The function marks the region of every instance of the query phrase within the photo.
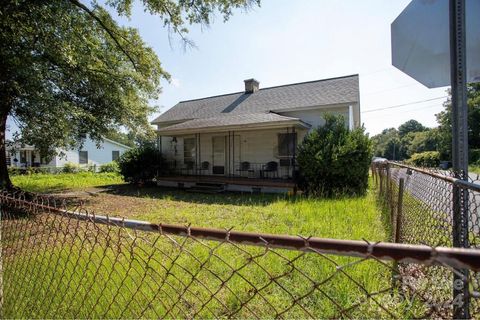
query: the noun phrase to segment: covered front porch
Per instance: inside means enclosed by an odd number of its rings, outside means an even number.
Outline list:
[[[159,130],[159,148],[166,159],[170,172],[169,177],[161,177],[161,181],[194,182],[217,182],[230,185],[292,188],[296,185],[292,182],[297,172],[296,163],[296,147],[308,130],[309,126],[302,122],[295,119],[288,123],[276,124],[268,123],[254,127],[250,125],[240,126],[230,126],[210,128],[199,128],[187,130],[174,130],[170,127]]]

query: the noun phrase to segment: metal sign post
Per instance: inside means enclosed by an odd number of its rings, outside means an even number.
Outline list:
[[[392,23],[392,64],[429,88],[451,85],[452,120],[452,151],[453,169],[457,179],[468,180],[468,135],[467,82],[480,82],[480,12],[480,0],[413,0]],[[468,230],[469,213],[468,200],[468,192],[453,185],[453,209],[452,238],[454,247],[469,247]],[[453,318],[458,319],[470,318],[469,309],[468,271],[463,269],[456,269],[454,273],[453,292]]]
[[[467,116],[468,118],[466,83],[466,59],[465,0],[450,0],[449,10],[450,30],[450,55],[452,119],[452,156],[453,168],[457,179],[468,180],[468,127]],[[454,247],[468,247],[468,191],[453,185],[453,243]],[[468,270],[461,269],[454,272],[453,287],[453,319],[470,319],[469,308]]]

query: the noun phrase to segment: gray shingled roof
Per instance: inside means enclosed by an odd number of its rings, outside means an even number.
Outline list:
[[[215,128],[227,126],[242,126],[269,123],[296,123],[305,126],[309,126],[297,118],[283,116],[273,113],[254,113],[252,114],[226,115],[209,118],[189,120],[179,124],[169,126],[158,130],[159,133],[172,132],[177,132],[194,129],[200,129]]]
[[[179,102],[179,103],[155,119],[152,123],[159,123],[204,118],[210,118],[225,114],[235,115],[236,114],[247,114],[258,113],[304,107],[358,102],[359,98],[359,88],[358,75],[352,75],[343,77],[306,82],[260,89],[258,92],[248,94],[244,92],[235,93]]]

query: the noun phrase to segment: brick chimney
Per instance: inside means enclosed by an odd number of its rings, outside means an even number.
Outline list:
[[[245,86],[245,93],[254,93],[258,91],[259,89],[259,82],[253,78],[251,79],[244,80]]]

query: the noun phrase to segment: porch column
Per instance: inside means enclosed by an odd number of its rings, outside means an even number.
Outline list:
[[[293,153],[291,161],[292,170],[291,177],[294,178],[296,166],[296,149],[298,141],[298,136],[297,138],[295,127],[292,127],[292,133],[294,137],[294,144]]]
[[[226,162],[227,164],[226,173],[229,176],[233,175],[232,174],[232,145],[233,145],[231,140],[232,138],[232,132],[230,131],[228,131],[227,142],[227,147],[226,145],[227,152],[226,157],[227,161]]]
[[[161,154],[162,152],[162,136],[159,134],[157,134],[157,147],[158,151],[160,151]]]
[[[201,165],[202,160],[201,159],[201,135],[200,133],[196,134],[198,135],[198,144],[197,142],[198,147],[197,151],[198,157],[198,165]]]
[[[354,121],[353,110],[353,106],[351,105],[349,105],[349,111],[348,115],[349,119],[349,130],[353,130],[354,128]]]
[[[298,137],[296,136],[296,132],[295,127],[292,127],[292,133],[294,136],[294,145],[292,159],[292,161],[293,165],[295,163],[296,155],[296,150],[297,144],[298,140],[297,142]]]
[[[232,177],[235,173],[235,133],[236,132],[232,131],[232,162],[231,175]]]
[[[195,175],[198,175],[199,171],[200,161],[200,138],[199,140],[200,134],[196,133],[195,136],[195,158],[194,171]]]

